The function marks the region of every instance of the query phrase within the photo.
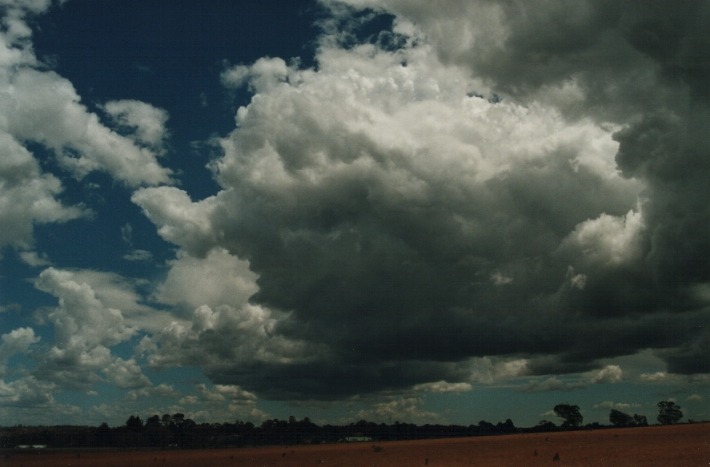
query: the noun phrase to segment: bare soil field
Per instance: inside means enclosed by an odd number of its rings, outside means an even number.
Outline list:
[[[0,460],[0,467],[62,466],[111,467],[154,466],[204,467],[241,466],[377,466],[387,467],[428,465],[437,466],[697,466],[710,464],[710,424],[682,424],[682,425],[566,432],[392,442],[375,442],[298,446],[283,446],[210,450],[130,451],[78,451],[74,450],[4,451]]]

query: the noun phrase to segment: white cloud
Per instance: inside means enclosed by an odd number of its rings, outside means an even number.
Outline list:
[[[35,267],[40,267],[52,265],[49,259],[46,254],[40,254],[34,251],[24,251],[20,253],[20,257],[24,263],[30,266]]]
[[[145,387],[150,385],[150,381],[142,372],[141,368],[134,359],[124,360],[120,358],[116,358],[113,362],[108,365],[103,371],[109,381],[120,388],[136,388]]]
[[[251,66],[238,65],[224,70],[221,76],[221,80],[223,85],[228,88],[238,88],[248,83],[250,90],[256,93],[266,92],[278,85],[287,82],[289,77],[293,72],[281,58],[260,58]]]
[[[563,243],[563,248],[573,246],[574,251],[581,251],[588,261],[606,265],[618,265],[638,258],[642,251],[644,226],[641,213],[631,210],[624,216],[613,216],[602,213],[598,218],[588,220],[579,224]]]
[[[135,330],[126,324],[120,309],[105,305],[91,286],[80,278],[81,274],[49,268],[41,273],[36,285],[41,290],[56,296],[59,300],[59,306],[49,313],[48,317],[55,327],[55,342],[62,347],[67,346],[77,346],[88,349],[96,346],[103,345],[111,346],[124,341],[132,336]]]
[[[590,372],[588,375],[590,382],[594,384],[611,383],[616,383],[622,380],[623,376],[623,372],[621,368],[617,365],[608,365],[603,368],[595,371]]]
[[[543,378],[537,378],[529,380],[527,384],[521,388],[521,391],[526,392],[570,391],[582,389],[594,384],[608,384],[617,383],[621,381],[623,377],[623,370],[617,365],[610,364],[600,369],[578,374],[559,376],[551,376]]]
[[[128,253],[123,256],[123,259],[134,262],[147,261],[152,261],[153,255],[150,251],[139,249],[134,249]]]
[[[66,206],[58,199],[63,189],[61,182],[55,175],[43,172],[34,155],[25,147],[27,143],[39,143],[54,155],[63,167],[79,178],[94,170],[101,170],[130,186],[158,184],[170,181],[170,171],[160,166],[153,151],[136,146],[130,139],[121,136],[101,124],[96,116],[84,106],[71,83],[57,74],[40,65],[34,54],[31,41],[32,31],[25,20],[27,16],[44,12],[50,5],[50,1],[5,1],[0,36],[0,145],[3,149],[0,159],[0,222],[4,227],[0,233],[0,248],[7,245],[22,249],[30,249],[33,242],[32,230],[33,225],[68,221],[86,215],[88,210],[81,206]],[[140,137],[146,141],[157,138],[158,130],[149,117],[138,118],[138,110],[124,111],[124,120],[139,127]],[[133,102],[133,109],[141,105]]]
[[[464,382],[454,383],[450,383],[446,381],[438,381],[436,382],[417,384],[412,388],[417,391],[440,393],[457,393],[468,392],[472,390],[472,384]]]
[[[210,217],[215,209],[215,199],[211,197],[199,202],[192,202],[188,194],[184,191],[174,187],[141,188],[135,192],[132,197],[133,202],[140,206],[151,221],[159,227],[158,232],[164,239],[180,246],[197,256],[201,256],[211,249],[215,242],[214,237],[219,234],[213,231]]]
[[[87,285],[103,306],[111,309],[120,310],[123,321],[130,327],[137,330],[157,331],[165,327],[172,319],[170,313],[159,311],[143,304],[143,295],[138,291],[139,287],[147,284],[143,282],[126,278],[114,273],[91,270],[65,270],[60,273],[68,280]],[[53,271],[61,271],[52,268]]]
[[[641,407],[641,404],[635,403],[624,403],[609,401],[603,401],[593,406],[594,409],[604,409],[609,410],[613,409],[623,411],[632,410]]]
[[[443,421],[441,414],[428,411],[423,408],[423,400],[418,397],[400,397],[382,402],[374,403],[371,407],[361,410],[357,413],[356,418],[374,422],[382,422],[391,424],[397,421],[405,423],[438,423]]]
[[[53,150],[61,164],[79,178],[95,170],[105,171],[130,186],[169,182],[169,171],[159,165],[155,154],[149,150],[135,146],[132,141],[101,125],[96,115],[91,113],[80,103],[80,99],[70,82],[54,73],[28,69],[21,69],[11,77],[10,85],[11,92],[6,96],[8,109],[13,109],[12,117],[8,116],[6,127],[8,132],[20,140],[38,142]]]
[[[646,382],[662,382],[672,380],[678,377],[663,371],[658,372],[650,373],[642,373],[640,376],[640,380]]]
[[[171,385],[166,383],[161,383],[155,386],[143,387],[129,391],[126,396],[126,400],[131,401],[135,401],[147,399],[153,397],[173,399],[179,396],[179,392]]]
[[[210,420],[209,421],[242,419],[261,420],[268,418],[266,413],[257,408],[257,399],[256,395],[237,386],[231,385],[217,385],[209,386],[202,383],[195,386],[195,393],[184,396],[179,402],[189,407],[190,416],[195,419]]]
[[[0,159],[0,224],[4,225],[0,232],[0,247],[9,245],[20,248],[30,248],[33,242],[33,225],[67,221],[85,215],[85,210],[80,207],[66,207],[56,198],[62,191],[60,180],[49,174],[43,174],[39,165],[30,152],[22,146],[10,135],[3,131],[0,122],[0,145],[2,152]]]
[[[235,402],[240,400],[245,401],[256,401],[256,395],[248,391],[246,391],[235,385],[215,385],[211,388],[204,384],[199,384],[196,388],[201,400],[209,402],[221,402],[228,401]]]
[[[57,297],[59,304],[47,313],[47,318],[54,326],[54,340],[35,373],[43,379],[59,382],[71,386],[88,386],[100,380],[98,372],[120,364],[111,354],[110,347],[128,340],[137,330],[126,323],[120,309],[107,306],[89,284],[81,280],[80,274],[49,268],[42,272],[36,282],[36,287]]]
[[[471,365],[472,367],[470,379],[473,383],[493,384],[524,375],[528,372],[528,363],[526,359],[508,359],[485,357],[471,359]]]
[[[0,336],[0,377],[5,373],[5,366],[7,359],[16,354],[26,352],[30,346],[39,342],[41,337],[35,335],[34,330],[28,327],[18,328]]]
[[[544,379],[536,379],[529,381],[526,385],[521,387],[520,390],[524,392],[540,392],[563,391],[571,391],[585,388],[588,384],[586,382],[575,379],[562,378],[556,376],[552,376]]]
[[[148,353],[148,361],[155,366],[188,365],[198,364],[211,371],[226,367],[254,364],[256,362],[281,364],[306,361],[324,357],[323,349],[305,342],[289,339],[274,332],[279,319],[269,310],[259,306],[245,304],[239,308],[222,305],[214,309],[204,304],[194,310],[191,321],[187,322],[174,321],[166,328],[141,342],[141,348]]]
[[[255,281],[257,277],[249,268],[248,262],[240,260],[224,250],[219,248],[210,251],[205,258],[197,258],[182,254],[170,264],[171,268],[164,282],[158,287],[155,295],[156,299],[164,303],[175,305],[182,304],[191,312],[203,304],[214,308],[220,305],[228,305],[234,307],[239,307],[246,304],[248,300],[258,289]]]
[[[140,101],[132,100],[118,100],[105,103],[103,109],[119,127],[124,127],[132,132],[127,135],[137,143],[146,145],[160,152],[164,151],[163,144],[168,136],[165,125],[168,119],[168,115],[166,111]]]
[[[5,407],[48,407],[54,404],[53,392],[56,387],[54,384],[37,380],[32,376],[28,376],[9,382],[0,379],[0,406]]]

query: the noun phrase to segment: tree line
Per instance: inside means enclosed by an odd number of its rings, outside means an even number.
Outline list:
[[[77,426],[27,427],[19,426],[0,429],[0,448],[10,448],[21,446],[40,446],[70,448],[90,447],[99,448],[129,448],[140,447],[165,449],[176,448],[212,448],[269,445],[287,445],[357,441],[385,441],[493,435],[529,432],[546,432],[585,428],[590,429],[606,427],[597,423],[583,425],[583,417],[578,406],[570,404],[558,404],[553,409],[554,413],[564,421],[558,425],[545,419],[533,427],[524,428],[516,427],[510,419],[495,424],[484,420],[470,426],[433,424],[420,425],[396,422],[392,424],[376,423],[363,420],[345,425],[316,425],[307,417],[301,420],[291,417],[287,420],[272,419],[264,421],[260,425],[238,420],[233,423],[198,423],[181,413],[158,415],[151,416],[144,420],[138,415],[130,415],[123,426],[111,427],[104,423],[97,427]],[[612,408],[609,417],[610,425],[618,427],[644,426],[649,424],[645,416],[636,414],[630,415]],[[662,424],[676,424],[683,416],[680,406],[671,401],[662,401],[657,404],[659,410],[657,421]]]

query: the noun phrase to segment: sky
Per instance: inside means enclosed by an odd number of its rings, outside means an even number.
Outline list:
[[[165,0],[0,0],[0,424],[124,424],[127,416],[182,413],[198,422],[226,422],[309,417],[315,423],[385,422],[474,424],[512,419],[518,427],[559,420],[551,410],[558,403],[578,404],[586,422],[608,423],[610,409],[645,415],[654,423],[659,400],[675,400],[688,419],[710,420],[710,138],[710,1],[413,0],[211,1]]]

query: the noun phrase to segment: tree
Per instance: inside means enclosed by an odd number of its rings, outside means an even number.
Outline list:
[[[583,421],[583,417],[580,412],[580,408],[576,405],[564,404],[558,404],[553,409],[556,415],[565,420],[562,424],[562,427],[567,428],[575,428],[580,426]]]
[[[643,415],[634,414],[633,418],[636,425],[639,426],[647,426],[648,424],[647,417]]]
[[[676,404],[672,401],[666,401],[661,401],[656,404],[659,410],[657,418],[658,422],[665,425],[677,423],[683,416],[681,409],[681,407]]]
[[[127,420],[126,422],[126,426],[130,431],[134,431],[138,432],[142,431],[143,427],[143,422],[139,416],[135,416],[131,415]]]
[[[635,424],[634,418],[630,415],[615,409],[611,409],[609,417],[609,421],[615,426],[620,427],[624,427],[636,425]]]

